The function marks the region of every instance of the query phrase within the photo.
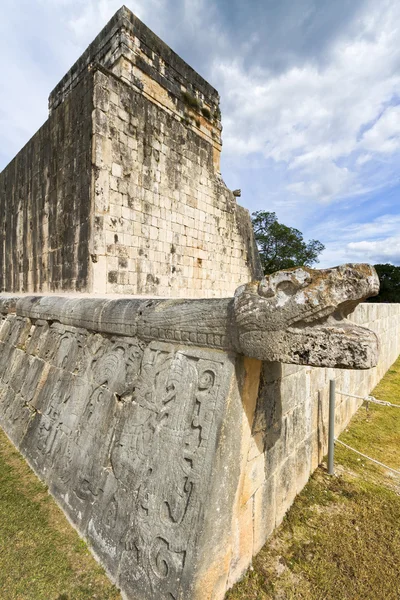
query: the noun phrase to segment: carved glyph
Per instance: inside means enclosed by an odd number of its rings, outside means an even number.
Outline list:
[[[132,401],[125,404],[116,427],[115,441],[111,453],[111,464],[118,488],[112,502],[117,503],[118,495],[131,491],[134,510],[130,513],[127,527],[121,536],[120,581],[124,588],[152,590],[151,598],[181,598],[183,589],[180,583],[188,556],[193,550],[193,539],[197,534],[201,516],[201,506],[209,474],[205,472],[207,454],[214,422],[223,365],[221,361],[210,361],[197,356],[195,352],[179,351],[168,345],[152,344],[145,352],[139,377],[136,383]],[[106,515],[110,510],[110,503],[106,508]]]
[[[19,342],[15,334],[5,337],[15,343],[1,342],[0,365],[0,419],[9,431],[13,413],[20,418],[22,404],[29,415],[22,429],[16,421],[16,440],[39,474],[44,477],[70,517],[87,536],[94,549],[114,574],[123,589],[135,593],[139,590],[143,597],[172,600],[185,597],[196,554],[196,539],[200,535],[204,504],[211,475],[211,464],[226,393],[226,368],[231,372],[232,366],[226,354],[160,342],[152,342],[147,346],[135,338],[105,335],[56,322],[39,321],[29,325],[29,335],[24,338],[24,351],[13,344]],[[29,394],[23,385],[30,380],[34,389]]]

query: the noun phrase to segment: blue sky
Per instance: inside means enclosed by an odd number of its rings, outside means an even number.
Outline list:
[[[251,210],[274,210],[282,222],[300,229],[306,238],[320,239],[326,247],[319,264],[324,267],[345,262],[390,262],[400,266],[400,178],[398,169],[400,150],[400,3],[393,0],[217,0],[126,0],[125,4],[156,33],[220,91],[224,127],[222,173],[228,187],[242,189],[241,203]],[[47,118],[47,95],[121,4],[120,0],[2,0],[0,10],[0,170],[4,167]]]

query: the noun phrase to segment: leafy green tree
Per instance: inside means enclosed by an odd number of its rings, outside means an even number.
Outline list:
[[[368,302],[387,303],[400,303],[400,267],[389,264],[376,264],[374,266],[378,274],[380,281],[380,294],[367,300]]]
[[[311,266],[318,261],[318,256],[325,248],[323,244],[316,240],[304,241],[302,233],[296,229],[279,223],[275,213],[266,211],[257,211],[252,214],[252,221],[256,240],[259,251],[264,274],[269,274],[279,270],[299,266]]]

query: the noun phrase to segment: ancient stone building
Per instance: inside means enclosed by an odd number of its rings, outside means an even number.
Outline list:
[[[50,95],[50,119],[0,175],[0,290],[14,294],[0,294],[0,425],[31,465],[128,600],[219,600],[242,575],[326,453],[328,381],[335,377],[342,392],[361,395],[369,392],[400,353],[400,305],[361,305],[348,320],[356,305],[379,290],[378,276],[370,265],[347,265],[320,271],[300,267],[258,279],[259,269],[249,216],[225,186],[219,172],[221,133],[217,92],[123,7]],[[337,404],[335,431],[342,432],[360,401],[343,396]],[[109,292],[153,295],[149,298],[110,298]],[[93,292],[86,297],[47,293],[57,291]]]
[[[26,292],[75,291],[191,297],[218,297],[231,295],[236,286],[260,274],[248,212],[238,205],[233,194],[225,185],[220,175],[221,125],[218,92],[190,67],[127,9],[123,6],[50,94],[48,120],[0,175],[0,291]]]

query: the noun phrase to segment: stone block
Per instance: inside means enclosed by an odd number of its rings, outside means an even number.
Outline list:
[[[113,162],[111,166],[111,172],[114,177],[118,178],[122,177],[122,167],[120,164]]]
[[[261,431],[252,435],[251,438],[249,450],[248,455],[248,460],[250,461],[259,456],[259,455],[264,453],[264,432]]]
[[[244,468],[245,470],[243,481],[243,485],[240,496],[240,503],[245,505],[261,486],[262,487],[265,480],[265,458],[263,452],[256,457],[248,461]]]
[[[216,91],[190,69],[126,9],[122,8],[50,96],[50,119],[0,175],[0,214],[9,211],[20,216],[0,243],[6,250],[0,276],[0,289],[39,291],[44,289],[82,292],[152,295],[150,300],[32,298],[20,300],[13,316],[2,301],[0,337],[0,423],[45,481],[75,526],[88,540],[126,596],[145,600],[181,598],[219,600],[245,570],[319,462],[326,448],[327,384],[331,377],[350,393],[368,393],[399,353],[399,307],[362,305],[352,318],[352,323],[370,323],[383,339],[379,367],[358,373],[280,364],[284,360],[343,365],[324,350],[329,329],[314,342],[312,327],[292,338],[276,330],[277,314],[287,324],[287,314],[255,285],[250,283],[231,300],[237,287],[261,276],[248,213],[238,206],[219,176],[220,124],[213,124],[214,140],[207,128],[182,121],[182,88],[191,89],[214,111],[220,102]],[[337,434],[360,403],[344,400],[337,403]],[[13,259],[15,238],[23,251],[23,273]],[[23,217],[39,206],[40,219],[33,226]],[[199,302],[194,310],[186,298],[220,298],[215,303]],[[338,270],[330,272],[332,289],[341,291]],[[296,278],[293,272],[263,280],[264,287],[283,277]],[[357,367],[374,363],[359,351]],[[358,345],[366,350],[366,340],[359,329]],[[330,344],[337,353],[343,349],[343,340]],[[35,239],[36,256],[24,240]],[[254,334],[254,307],[261,307],[256,316],[258,330]],[[162,303],[156,296],[183,298]],[[63,224],[62,240],[53,219]],[[345,359],[352,356],[350,335]],[[360,278],[357,299],[367,278]],[[323,300],[331,298],[329,285]]]
[[[266,383],[262,379],[256,408],[255,417],[253,424],[253,433],[256,433],[260,431],[267,431],[273,428],[275,424],[280,422],[283,415],[282,406],[281,385],[280,380],[277,380],[272,383]],[[264,375],[264,368],[263,370],[263,377]]]
[[[253,508],[254,500],[252,497],[248,502],[240,507],[237,519],[236,529],[233,531],[232,550],[232,555],[228,583],[228,588],[230,587],[243,576],[252,560],[253,554],[254,541],[253,536],[254,532],[253,523]]]
[[[285,514],[293,502],[296,495],[296,484],[297,480],[296,465],[296,454],[292,453],[280,467],[276,475],[276,526],[278,526],[282,521]]]
[[[300,493],[303,488],[306,484],[312,472],[312,451],[313,447],[311,435],[309,438],[305,439],[301,445],[297,447],[296,452],[296,494]]]
[[[299,404],[303,404],[307,396],[307,386],[306,381],[308,377],[307,371],[304,367],[300,367],[296,365],[290,365],[290,366],[298,367],[291,373],[287,373],[288,369],[287,370],[288,365],[285,365],[285,375],[282,379],[281,384],[281,394],[282,414],[286,414]]]
[[[271,535],[275,527],[276,519],[276,486],[275,477],[273,476],[264,481],[263,485],[257,490],[254,496],[254,518],[253,522],[254,532],[254,540],[253,555],[256,555],[261,549],[270,535]]]

